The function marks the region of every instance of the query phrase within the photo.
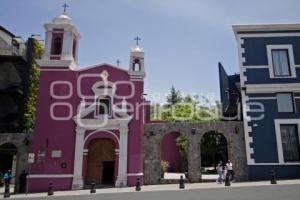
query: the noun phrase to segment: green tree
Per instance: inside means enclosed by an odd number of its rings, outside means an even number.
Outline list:
[[[216,169],[217,162],[220,161],[216,159],[221,159],[222,161],[226,161],[227,159],[227,143],[225,138],[222,134],[214,132],[209,132],[205,134],[204,135],[201,141],[201,152],[202,162],[204,165],[208,165],[212,164]]]
[[[177,147],[178,146],[180,152],[182,164],[181,162],[181,171],[184,172],[188,171],[188,162],[187,158],[188,148],[188,140],[186,136],[181,134],[178,138],[177,136],[176,143]]]
[[[38,40],[34,39],[33,40],[33,49],[31,61],[30,65],[30,72],[28,96],[26,106],[26,110],[24,116],[24,125],[23,132],[28,133],[33,133],[35,120],[36,106],[37,97],[38,91],[39,78],[40,72],[39,67],[36,61],[36,60],[41,58],[44,51],[44,49],[42,45]]]
[[[153,120],[172,121],[191,122],[210,121],[214,121],[219,120],[218,115],[218,109],[217,104],[213,103],[209,99],[205,97],[201,97],[201,104],[198,95],[193,96],[189,95],[183,96],[180,93],[180,91],[176,90],[174,86],[172,86],[170,92],[167,97],[167,104],[163,105],[156,104],[152,105],[151,114],[151,119]]]
[[[182,98],[179,90],[176,90],[174,86],[172,86],[170,92],[170,93],[167,97],[167,102],[168,104],[166,105],[170,106],[175,105],[181,102],[182,100]]]

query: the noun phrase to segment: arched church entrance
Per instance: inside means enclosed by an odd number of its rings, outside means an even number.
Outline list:
[[[5,143],[0,146],[0,175],[1,179],[2,179],[3,175],[9,171],[10,171],[13,178],[12,177],[11,183],[11,187],[15,188],[14,187],[15,183],[16,170],[17,166],[17,153],[18,153],[17,149],[15,145],[11,143]]]
[[[94,139],[89,143],[88,148],[88,154],[87,173],[86,184],[90,184],[93,180],[98,185],[114,185],[114,174],[116,165],[115,160],[115,145],[113,141],[109,139]]]
[[[219,162],[223,162],[222,163],[224,166],[228,160],[228,155],[227,140],[225,136],[223,134],[216,131],[209,131],[204,134],[201,139],[200,145],[201,155],[201,167],[202,181],[208,181],[212,180],[215,181],[217,177],[217,166]]]

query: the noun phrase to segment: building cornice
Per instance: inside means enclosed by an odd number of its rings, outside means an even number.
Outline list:
[[[300,33],[300,24],[259,24],[255,25],[232,25],[236,38],[238,34],[242,34],[245,33],[250,34],[251,32],[256,33],[260,32],[264,32],[266,33],[271,32],[271,33],[275,31],[278,32],[283,31],[281,32],[294,31],[299,31]]]

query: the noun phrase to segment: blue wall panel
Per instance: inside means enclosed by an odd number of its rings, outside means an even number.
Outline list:
[[[278,163],[278,156],[275,130],[274,119],[291,119],[300,118],[300,100],[296,98],[296,103],[297,113],[278,113],[277,104],[277,100],[251,100],[248,102],[259,102],[264,106],[265,112],[261,113],[248,112],[248,115],[252,117],[257,117],[264,113],[264,118],[261,120],[252,121],[248,124],[252,127],[252,131],[249,135],[253,137],[253,144],[251,145],[254,149],[254,153],[253,157],[256,163]],[[250,106],[250,109],[256,109],[258,106]],[[258,125],[257,127],[253,127],[254,123]]]
[[[295,63],[296,65],[300,64],[300,37],[262,37],[258,38],[242,38],[244,39],[244,43],[243,47],[245,48],[245,53],[244,55],[247,61],[243,64],[246,65],[268,65],[267,52],[266,46],[269,45],[288,44],[292,44],[293,46],[294,53],[295,59]]]
[[[269,69],[265,68],[261,69],[249,69],[249,67],[246,71],[245,76],[246,74],[247,78],[246,84],[271,84],[294,83],[300,83],[300,68],[296,68],[296,72],[297,76],[296,78],[279,78],[271,79],[269,73]]]

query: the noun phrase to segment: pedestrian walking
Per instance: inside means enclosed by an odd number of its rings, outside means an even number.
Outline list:
[[[9,170],[4,174],[3,178],[4,184],[5,186],[9,186],[12,178],[11,170]]]
[[[227,169],[225,164],[222,164],[221,172],[222,182],[226,182],[225,181],[227,173]]]
[[[219,161],[219,162],[216,168],[218,174],[218,178],[217,178],[216,182],[220,184],[223,182],[222,173],[222,161]]]
[[[231,161],[229,159],[226,164],[227,172],[228,172],[230,177],[230,181],[234,181],[234,174],[233,165]]]

